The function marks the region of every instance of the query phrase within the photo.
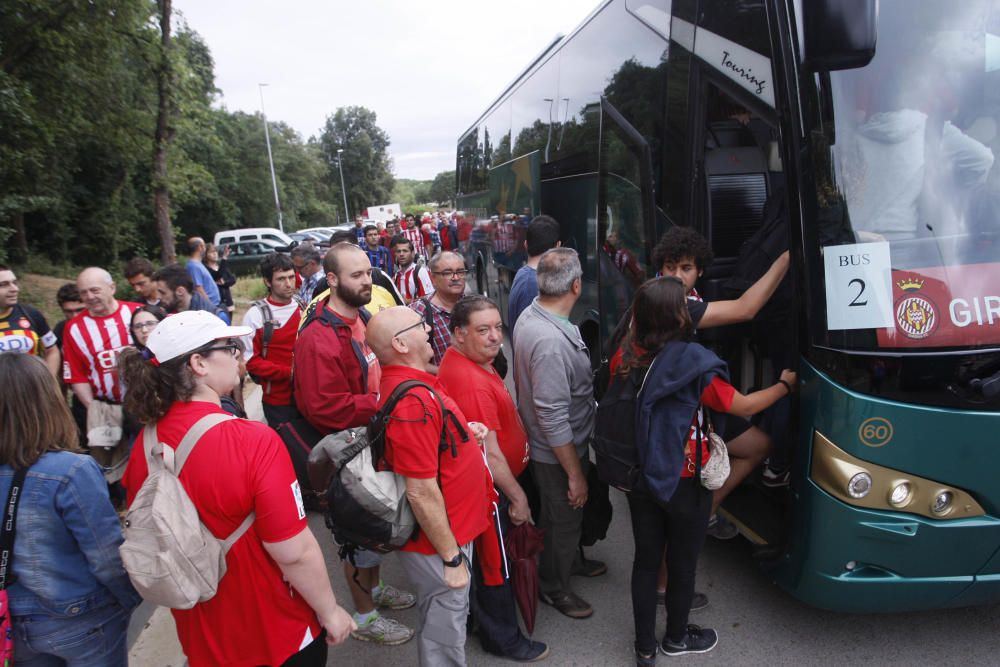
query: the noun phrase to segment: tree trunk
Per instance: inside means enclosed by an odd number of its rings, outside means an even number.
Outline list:
[[[24,220],[24,213],[19,211],[12,214],[12,226],[14,233],[11,238],[9,259],[15,262],[23,262],[27,260],[28,254],[28,245]]]
[[[174,131],[170,124],[172,81],[172,73],[170,49],[171,45],[171,8],[172,0],[158,0],[160,15],[159,19],[161,31],[160,65],[157,73],[158,107],[154,144],[153,165],[153,196],[154,214],[161,244],[161,260],[164,265],[176,262],[174,233],[170,217],[170,195],[167,176],[167,158],[168,148]]]

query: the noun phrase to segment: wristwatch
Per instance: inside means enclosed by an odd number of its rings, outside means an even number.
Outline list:
[[[444,566],[448,567],[455,568],[461,565],[463,559],[463,555],[461,550],[450,560],[445,560],[443,557],[442,559]]]

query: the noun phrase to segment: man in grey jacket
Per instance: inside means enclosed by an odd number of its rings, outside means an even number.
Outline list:
[[[588,492],[586,473],[589,465],[588,450],[595,414],[589,353],[578,328],[570,322],[569,316],[581,292],[582,269],[576,252],[568,248],[553,248],[542,255],[537,268],[538,296],[522,314],[515,325],[515,381],[518,399],[518,409],[529,438],[531,469],[541,500],[540,526],[545,530],[544,550],[540,562],[540,598],[571,618],[586,618],[593,614],[593,608],[570,589],[570,577],[578,551],[584,507]]]

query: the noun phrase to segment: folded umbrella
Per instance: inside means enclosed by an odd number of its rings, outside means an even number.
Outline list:
[[[543,550],[544,531],[527,522],[511,529],[508,533],[505,545],[510,566],[510,577],[515,599],[525,624],[525,629],[530,636],[533,632],[537,610],[539,587],[538,556]]]

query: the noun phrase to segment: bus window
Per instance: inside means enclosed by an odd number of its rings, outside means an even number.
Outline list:
[[[643,137],[606,99],[602,104],[600,183],[598,206],[598,259],[601,329],[609,333],[622,317],[635,291],[653,272],[649,264],[649,253],[654,241],[651,237],[653,222],[652,166],[649,146]]]

